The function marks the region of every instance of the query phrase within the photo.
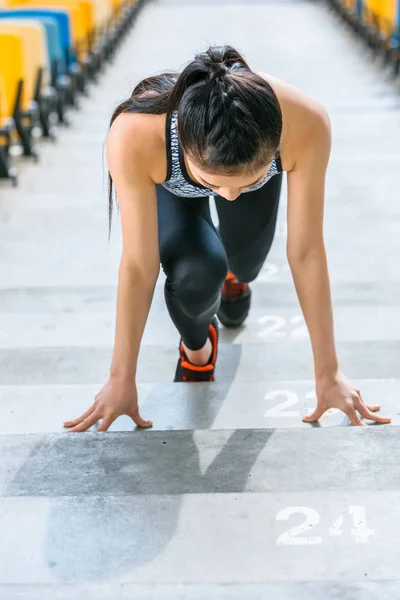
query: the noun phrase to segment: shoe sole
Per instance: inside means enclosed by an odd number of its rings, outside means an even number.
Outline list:
[[[235,321],[233,320],[229,320],[224,316],[220,316],[222,315],[218,314],[218,318],[222,325],[223,324],[225,327],[230,328],[235,328],[241,326],[247,318],[248,314],[245,317]]]

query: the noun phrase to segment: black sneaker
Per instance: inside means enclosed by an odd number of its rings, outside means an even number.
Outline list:
[[[240,283],[232,273],[229,271],[222,288],[221,301],[219,310],[217,314],[219,319],[224,326],[229,327],[237,327],[241,325],[247,317],[249,313],[251,300],[251,290],[248,284]]]
[[[209,327],[209,335],[212,345],[212,350],[209,361],[206,365],[200,366],[194,365],[190,363],[184,351],[182,341],[180,341],[179,349],[180,353],[175,375],[174,382],[198,382],[215,381],[215,375],[214,375],[218,349],[218,323],[215,317]]]

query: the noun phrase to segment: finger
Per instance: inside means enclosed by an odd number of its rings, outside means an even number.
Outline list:
[[[363,405],[366,406],[367,409],[372,412],[378,412],[380,409],[381,411],[381,405],[367,405],[363,399],[361,395],[361,392],[358,392],[360,399]],[[390,420],[391,422],[391,419]]]
[[[381,408],[381,406],[379,405],[367,405],[363,399],[361,393],[359,389],[356,389],[357,392],[361,402],[362,402],[362,404],[366,406],[370,411],[375,412],[379,411]]]
[[[144,420],[140,415],[138,409],[132,409],[129,413],[129,415],[138,427],[140,427],[147,428],[152,426],[153,422],[149,420]]]
[[[317,405],[317,406],[313,413],[309,415],[304,416],[302,419],[304,421],[311,422],[318,421],[321,417],[326,411],[328,407],[324,407],[321,405]]]
[[[357,409],[363,417],[367,419],[372,420],[378,423],[391,423],[391,418],[378,415],[374,414],[369,408],[362,400],[360,396],[354,399],[354,404]]]
[[[115,421],[116,417],[115,417],[111,415],[108,415],[103,418],[101,423],[97,428],[97,432],[103,432],[107,431],[113,422]]]
[[[357,414],[354,407],[352,402],[350,401],[345,403],[345,407],[342,409],[349,419],[351,423],[351,425],[356,426],[366,426],[366,425]]]
[[[95,403],[81,416],[73,420],[64,422],[64,427],[73,427],[90,416],[92,414],[96,407]]]
[[[85,431],[91,427],[99,420],[100,416],[96,410],[95,412],[84,420],[79,424],[71,429],[68,430],[68,433],[73,432],[81,432]]]

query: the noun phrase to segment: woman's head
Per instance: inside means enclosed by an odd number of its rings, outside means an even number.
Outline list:
[[[231,199],[264,177],[279,145],[282,129],[282,115],[278,100],[272,88],[263,78],[252,71],[242,56],[231,46],[212,46],[207,51],[196,55],[180,74],[166,73],[145,79],[136,86],[130,98],[119,105],[112,116],[111,123],[123,112],[158,114],[178,112],[178,131],[181,144],[193,175],[205,185],[219,190],[225,188],[225,197]],[[110,176],[109,214],[111,227],[112,207],[112,180]]]
[[[246,191],[262,181],[266,176],[269,170],[270,164],[263,166],[255,171],[253,170],[248,170],[244,167],[241,171],[236,174],[234,173],[229,175],[225,174],[219,174],[204,170],[188,159],[187,162],[192,178],[199,182],[204,186],[216,192],[225,199],[233,201],[242,193]]]
[[[199,54],[180,74],[169,97],[169,109],[178,111],[178,128],[180,141],[187,157],[196,168],[208,174],[231,176],[245,173],[249,176],[258,175],[261,169],[270,163],[278,148],[282,130],[282,114],[276,95],[265,79],[253,72],[239,53],[229,45],[221,47],[210,47],[206,52]]]

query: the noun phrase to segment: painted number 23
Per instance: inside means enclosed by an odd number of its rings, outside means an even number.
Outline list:
[[[297,405],[299,401],[298,395],[294,392],[287,390],[273,390],[264,396],[264,400],[275,400],[282,396],[283,400],[281,402],[270,408],[265,411],[264,417],[299,417],[300,413],[300,409],[292,410],[286,410],[290,407],[293,407]],[[323,419],[340,411],[339,409],[334,408],[327,410],[323,417]],[[306,399],[316,400],[316,392],[313,390],[304,395]]]

